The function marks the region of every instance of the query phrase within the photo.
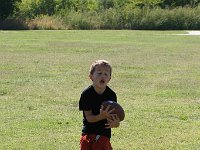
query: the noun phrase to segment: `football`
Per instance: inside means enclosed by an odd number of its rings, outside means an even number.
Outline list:
[[[120,104],[116,102],[112,101],[104,101],[103,103],[102,101],[102,105],[103,105],[105,109],[109,104],[110,106],[109,110],[113,109],[114,108],[116,109],[111,113],[113,114],[117,114],[118,118],[119,116],[120,121],[123,121],[125,117],[125,113],[124,110]]]

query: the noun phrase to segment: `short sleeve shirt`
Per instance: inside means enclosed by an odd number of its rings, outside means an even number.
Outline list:
[[[91,110],[93,114],[93,115],[97,115],[100,113],[101,103],[104,101],[113,101],[117,102],[117,100],[116,93],[111,89],[107,86],[105,91],[101,94],[96,93],[93,86],[90,86],[82,92],[79,102],[79,110],[84,111],[88,111]],[[88,122],[85,116],[84,112],[83,113],[83,123],[82,134],[97,134],[106,136],[109,138],[111,138],[111,129],[106,129],[105,127],[105,123],[106,125],[107,121],[106,119],[93,123]]]

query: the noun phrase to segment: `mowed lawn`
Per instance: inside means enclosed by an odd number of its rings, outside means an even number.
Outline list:
[[[118,101],[124,108],[126,113],[126,117],[119,128],[113,130],[111,142],[114,150],[164,150],[168,149],[173,150],[198,150],[200,147],[200,36],[173,35],[187,33],[184,31],[143,31],[121,30],[114,31],[108,30],[78,31],[72,30],[60,31],[0,31],[0,149],[5,150],[15,149],[26,150],[32,149],[37,150],[78,150],[82,123],[82,112],[79,112],[78,105],[80,94],[84,88],[91,84],[91,82],[88,77],[89,66],[95,59],[105,59],[111,62],[113,69],[112,79],[109,85],[117,93]]]

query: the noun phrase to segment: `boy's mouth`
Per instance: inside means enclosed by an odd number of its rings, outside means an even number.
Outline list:
[[[106,82],[104,80],[100,80],[100,83],[103,84]]]

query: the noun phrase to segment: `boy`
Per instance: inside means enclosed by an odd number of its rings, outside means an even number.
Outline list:
[[[120,121],[117,115],[112,113],[115,109],[109,110],[110,106],[109,106],[105,108],[100,104],[104,101],[113,101],[117,102],[117,98],[115,92],[108,87],[107,85],[111,78],[112,68],[109,62],[105,60],[97,60],[92,64],[90,68],[90,72],[89,76],[92,81],[92,85],[90,86],[82,92],[79,103],[79,110],[83,111],[83,123],[82,134],[80,142],[80,149],[83,150],[112,150],[111,143],[110,144],[111,132],[111,128],[115,128],[119,126],[120,125]]]

